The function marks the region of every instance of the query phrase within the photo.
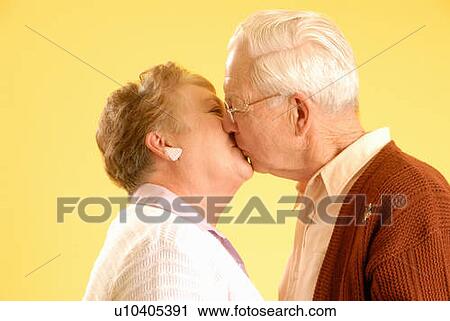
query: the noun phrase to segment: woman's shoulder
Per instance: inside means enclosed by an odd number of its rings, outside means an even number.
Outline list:
[[[143,206],[138,206],[131,204],[114,219],[108,231],[107,239],[114,242],[120,240],[125,240],[128,245],[129,250],[137,248],[148,247],[152,247],[156,249],[171,247],[175,250],[190,252],[193,248],[197,251],[201,249],[205,250],[216,247],[220,245],[210,233],[200,228],[195,224],[171,212],[165,211],[159,208],[145,205]]]

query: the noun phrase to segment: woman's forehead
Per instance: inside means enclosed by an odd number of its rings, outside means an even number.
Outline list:
[[[189,85],[182,88],[182,94],[185,98],[185,102],[192,106],[193,109],[198,110],[199,106],[203,110],[210,108],[215,105],[219,105],[222,106],[223,104],[222,100],[214,93],[208,89],[200,86],[194,85]]]

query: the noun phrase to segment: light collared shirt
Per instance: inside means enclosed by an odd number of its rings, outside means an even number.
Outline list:
[[[183,201],[183,207],[187,211],[178,211],[174,205],[175,201],[180,197],[170,190],[160,185],[149,183],[144,183],[133,193],[132,197],[136,199],[136,203],[144,204],[161,208],[176,215],[185,219],[189,222],[194,224],[202,230],[205,231],[213,231],[222,237],[224,237],[220,232],[207,222],[207,220],[199,214],[197,210],[194,209]]]
[[[300,195],[310,198],[314,203],[314,212],[308,216],[315,223],[311,224],[305,224],[301,220],[297,220],[293,251],[286,267],[279,289],[279,300],[312,300],[316,284],[319,274],[331,237],[335,225],[330,220],[326,222],[317,213],[317,204],[324,198],[328,196],[344,195],[348,192],[370,161],[385,145],[391,141],[389,128],[382,128],[365,134],[340,153],[311,177],[306,186],[303,194],[296,185]],[[333,203],[327,207],[327,214],[335,219],[338,215],[342,205],[341,203]]]

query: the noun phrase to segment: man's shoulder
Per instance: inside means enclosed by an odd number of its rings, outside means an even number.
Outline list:
[[[396,145],[394,141],[391,141],[376,155],[367,169],[363,172],[362,176],[365,176],[365,184],[367,189],[372,192],[387,193],[403,193],[417,195],[423,197],[435,195],[435,192],[442,192],[450,197],[450,187],[444,176],[436,169],[430,165],[404,152]]]
[[[385,150],[380,152],[385,154],[377,168],[373,172],[373,176],[368,179],[365,189],[368,195],[369,202],[375,201],[383,215],[375,216],[369,224],[368,231],[372,231],[372,254],[378,253],[381,257],[389,254],[393,258],[401,252],[415,247],[437,233],[449,235],[450,227],[448,223],[448,214],[450,210],[450,188],[448,183],[441,173],[428,164],[402,151],[396,145],[392,145]],[[382,197],[390,196],[393,202],[386,204],[382,204]],[[390,218],[384,221],[380,219],[385,214]],[[402,205],[395,202],[402,199]]]

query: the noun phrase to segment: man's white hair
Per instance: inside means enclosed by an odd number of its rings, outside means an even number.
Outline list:
[[[254,13],[238,26],[228,45],[228,51],[240,43],[245,43],[248,47],[249,54],[252,61],[249,73],[250,86],[263,93],[290,95],[296,92],[303,92],[316,103],[327,108],[331,111],[337,111],[346,106],[358,109],[358,76],[355,68],[355,60],[351,47],[335,24],[323,16],[313,12],[281,10],[269,10]]]

